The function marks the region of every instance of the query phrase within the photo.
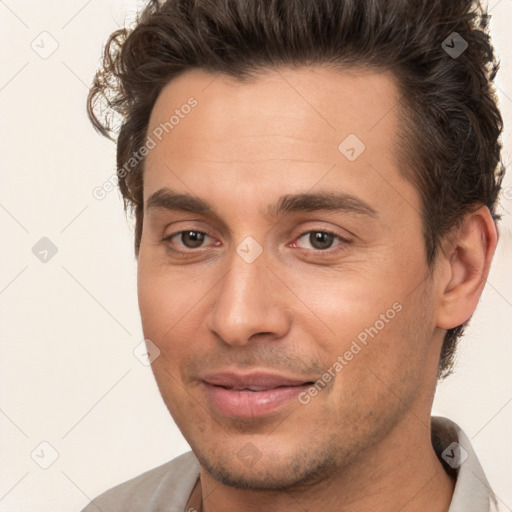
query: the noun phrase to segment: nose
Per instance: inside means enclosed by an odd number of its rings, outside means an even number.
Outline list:
[[[246,345],[252,338],[263,337],[267,339],[277,339],[286,335],[290,328],[290,310],[285,303],[287,295],[282,288],[283,284],[267,266],[266,258],[262,255],[250,264],[245,261],[235,252],[229,270],[219,284],[212,292],[215,298],[213,307],[210,311],[208,318],[208,328],[215,333],[226,343],[232,345]]]

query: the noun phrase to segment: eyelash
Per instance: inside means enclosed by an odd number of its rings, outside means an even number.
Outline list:
[[[342,242],[332,248],[332,247],[325,249],[304,249],[311,253],[318,254],[332,254],[342,247],[343,247],[350,242],[333,231],[325,230],[313,229],[302,233],[294,240],[299,240],[306,235],[313,233],[320,233],[332,236]],[[204,248],[200,247],[194,249],[186,248],[183,250],[175,249],[170,243],[173,238],[189,232],[202,234],[212,238],[214,238],[206,232],[198,230],[181,230],[163,238],[161,241],[167,243],[167,247],[172,251],[179,254],[184,255],[187,253],[192,253]]]

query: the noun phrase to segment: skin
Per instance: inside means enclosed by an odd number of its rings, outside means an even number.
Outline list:
[[[392,74],[358,70],[339,72],[317,66],[308,68],[280,68],[245,83],[194,69],[171,81],[160,93],[151,115],[148,135],[193,95],[199,103],[147,155],[144,178],[144,219],[138,266],[138,295],[144,335],[161,350],[151,367],[168,409],[202,465],[200,476],[204,511],[298,510],[447,511],[455,485],[437,459],[430,442],[430,415],[442,342],[446,329],[459,325],[472,315],[484,286],[498,237],[488,209],[482,206],[469,215],[459,229],[446,236],[433,273],[426,261],[418,191],[399,173],[394,151],[400,118],[393,108],[400,98]],[[239,419],[223,415],[211,405],[200,378],[207,372],[226,370],[268,370],[314,382],[344,354],[358,335],[398,302],[402,308],[323,389],[305,405],[295,399],[265,417]],[[270,217],[266,209],[283,195],[323,191],[350,194],[370,205],[376,216],[344,211],[301,211]],[[215,214],[147,208],[148,198],[164,187],[208,201]],[[354,162],[349,161],[337,148],[348,134],[356,134],[367,148]],[[249,264],[235,250],[250,235],[264,251]],[[335,232],[326,249],[311,240],[310,233]],[[207,233],[198,245],[182,231]],[[239,455],[249,450],[255,459],[249,464]]]

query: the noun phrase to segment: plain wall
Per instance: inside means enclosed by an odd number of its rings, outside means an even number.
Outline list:
[[[50,0],[45,2],[10,0],[0,3],[0,35],[2,62],[0,69],[0,133],[2,258],[0,272],[1,330],[0,417],[1,447],[0,480],[0,511],[5,512],[35,511],[42,512],[77,511],[101,491],[164,462],[189,449],[161,400],[150,369],[139,362],[132,352],[142,339],[136,292],[136,261],[133,254],[133,224],[125,218],[119,193],[115,189],[102,200],[94,199],[92,189],[104,183],[115,171],[115,146],[94,132],[86,116],[85,99],[106,39],[135,5],[134,1],[108,0]],[[507,193],[502,202],[501,237],[489,281],[461,347],[456,373],[439,387],[433,412],[454,419],[468,434],[495,491],[510,510],[512,506],[512,371],[512,257],[512,175],[506,178]],[[502,63],[497,84],[507,130],[504,136],[505,160],[510,161],[512,114],[512,1],[492,0],[492,32]],[[32,249],[44,237],[48,237],[58,252],[46,262],[39,261]]]

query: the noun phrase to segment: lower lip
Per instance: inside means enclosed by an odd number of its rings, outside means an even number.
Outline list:
[[[205,388],[211,402],[218,411],[225,415],[246,418],[251,418],[266,415],[274,412],[284,405],[297,398],[300,394],[312,385],[308,384],[293,386],[280,387],[262,391],[244,391],[232,390],[210,384],[205,382]]]

